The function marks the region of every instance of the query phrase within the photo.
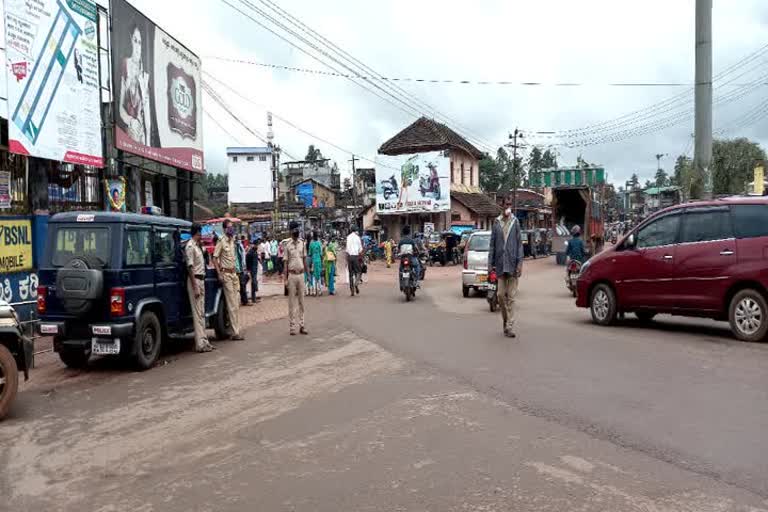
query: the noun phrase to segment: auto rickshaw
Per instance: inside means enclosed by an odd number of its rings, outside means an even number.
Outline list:
[[[24,374],[26,381],[29,377],[29,370],[33,365],[33,341],[24,334],[17,316],[13,308],[6,302],[0,300],[0,421],[4,418],[9,410],[17,394],[20,372]]]

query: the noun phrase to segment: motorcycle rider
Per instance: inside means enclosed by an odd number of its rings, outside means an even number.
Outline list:
[[[420,261],[418,257],[420,253],[418,244],[411,236],[411,229],[409,225],[405,225],[402,230],[402,236],[398,246],[398,254],[402,256],[409,254],[412,268],[415,275],[414,281],[417,289],[419,286],[419,279],[421,275]]]
[[[579,263],[583,263],[585,256],[585,250],[584,243],[581,237],[581,229],[579,225],[575,225],[571,230],[572,238],[568,243],[568,247],[566,253],[567,261],[578,261]]]

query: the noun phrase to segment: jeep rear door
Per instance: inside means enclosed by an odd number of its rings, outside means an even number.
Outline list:
[[[178,260],[179,254],[179,235],[177,229],[173,227],[165,227],[155,226],[154,231],[155,294],[163,302],[167,322],[171,329],[178,329],[181,319],[181,303],[188,301],[185,284],[181,278],[180,264]]]
[[[154,297],[154,272],[153,265],[152,232],[148,226],[132,225],[126,225],[123,248],[124,260],[121,283],[125,290],[125,299],[128,309],[127,314],[133,314],[138,303],[145,299]]]

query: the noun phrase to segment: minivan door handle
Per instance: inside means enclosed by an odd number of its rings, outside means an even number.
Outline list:
[[[666,260],[673,260],[673,256],[671,255],[664,255],[663,259]]]
[[[721,257],[722,256],[730,256],[734,254],[734,251],[727,249],[724,250],[720,252]]]

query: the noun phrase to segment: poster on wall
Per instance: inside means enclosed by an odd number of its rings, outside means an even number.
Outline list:
[[[114,84],[115,134],[116,147],[136,155],[176,167],[200,173],[204,172],[202,127],[200,59],[176,40],[167,34],[124,0],[112,0],[112,72]]]
[[[4,22],[5,16],[4,2],[0,1],[0,70],[4,73],[0,77],[0,117],[4,119],[8,119],[7,94],[7,82],[5,75],[10,71],[7,67],[6,48],[5,26]]]
[[[450,211],[450,159],[441,152],[430,152],[392,157],[379,155],[376,160],[376,209],[378,214],[432,213]]]
[[[11,193],[10,189],[11,177],[11,173],[7,171],[0,171],[0,209],[7,209],[11,207]]]
[[[71,163],[103,167],[97,32],[97,6],[89,0],[6,0],[4,17],[6,41],[6,68],[9,123],[9,150],[14,153]]]
[[[126,212],[126,200],[125,179],[121,177],[122,178],[110,179],[104,179],[105,186],[105,190],[108,200],[109,211],[118,212]]]
[[[28,270],[32,269],[33,262],[32,257],[32,234],[31,221],[27,219],[0,219],[0,274],[10,273]]]

